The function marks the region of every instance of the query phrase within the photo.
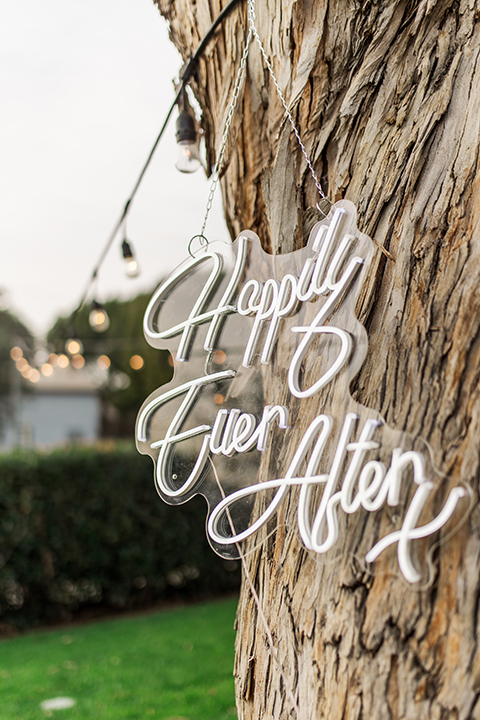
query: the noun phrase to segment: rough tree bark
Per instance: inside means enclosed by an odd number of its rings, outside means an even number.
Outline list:
[[[479,600],[480,513],[477,504],[480,431],[480,226],[479,124],[480,120],[480,6],[477,0],[335,0],[257,0],[257,27],[329,199],[350,198],[359,209],[358,227],[394,258],[378,250],[357,313],[369,334],[369,355],[351,390],[356,400],[382,413],[389,425],[422,437],[431,444],[437,465],[451,477],[471,482],[475,492],[473,512],[455,537],[436,552],[436,580],[429,589],[416,593],[397,576],[365,574],[348,554],[339,563],[319,563],[303,550],[296,531],[295,501],[282,508],[284,528],[247,558],[283,664],[294,685],[301,720],[323,718],[330,720],[428,718],[480,719]],[[232,126],[222,187],[227,221],[233,237],[246,227],[258,233],[266,250],[281,254],[303,245],[317,195],[257,48],[253,45],[248,62],[247,84]],[[247,584],[243,583],[237,621],[236,691],[239,718],[296,718],[274,664]],[[246,3],[241,4],[220,29],[201,63],[193,89],[203,109],[203,124],[210,163],[219,147],[225,115],[247,30]],[[187,59],[224,4],[219,0],[155,0],[170,24],[172,39]]]

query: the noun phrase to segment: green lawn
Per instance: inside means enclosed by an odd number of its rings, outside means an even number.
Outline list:
[[[34,720],[51,715],[56,720],[113,720],[153,718],[176,720],[232,720],[237,717],[235,709],[233,679],[234,632],[233,625],[237,600],[228,600],[121,619],[110,620],[53,631],[34,632],[14,639],[0,641],[0,720]],[[44,711],[39,705],[43,700],[68,696],[77,702],[73,708]]]

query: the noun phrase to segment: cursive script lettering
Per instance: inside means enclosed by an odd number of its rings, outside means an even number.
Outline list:
[[[222,324],[234,313],[246,323],[245,346],[240,345],[238,360],[243,367],[233,397],[249,385],[249,371],[258,355],[263,366],[272,362],[283,322],[288,324],[293,337],[298,339],[284,368],[290,394],[300,400],[313,397],[345,371],[353,357],[364,359],[366,343],[356,320],[337,328],[334,317],[342,318],[341,305],[354,287],[359,288],[358,274],[365,273],[373,253],[371,240],[354,231],[355,209],[346,200],[335,206],[329,218],[313,227],[307,248],[297,252],[299,273],[277,271],[283,265],[280,258],[271,259],[272,277],[247,277],[254,245],[253,233],[243,232],[237,241],[237,257],[229,279],[224,278],[222,255],[209,251],[187,262],[158,288],[147,307],[144,323],[145,338],[156,348],[164,340],[179,336],[176,359],[188,362],[198,326],[208,324],[203,349],[210,355],[218,346]],[[399,569],[408,582],[415,583],[423,577],[413,553],[415,542],[438,532],[450,519],[467,491],[461,486],[453,487],[437,516],[421,525],[435,487],[428,474],[427,456],[416,450],[405,450],[403,440],[391,441],[388,448],[382,446],[384,422],[369,416],[359,428],[359,414],[349,411],[358,408],[339,381],[326,407],[334,408],[336,419],[325,410],[313,419],[295,448],[284,477],[244,486],[245,475],[237,474],[239,488],[219,502],[211,513],[206,527],[211,540],[224,549],[248,539],[273,517],[291,487],[299,486],[297,517],[299,535],[308,551],[325,554],[339,543],[341,517],[361,512],[374,513],[385,507],[405,507],[401,527],[379,539],[365,554],[366,563],[373,563],[384,550],[396,544]],[[213,424],[204,423],[185,430],[186,421],[205,389],[215,383],[234,381],[236,370],[225,370],[187,381],[146,401],[137,419],[137,441],[156,461],[156,482],[158,490],[168,501],[182,502],[201,488],[202,484],[217,457],[231,458],[249,452],[264,453],[273,441],[279,443],[290,422],[288,404],[270,404],[254,414],[235,407],[217,409]],[[187,317],[165,329],[160,329],[159,318],[172,292],[207,266],[211,270]],[[259,516],[235,530],[235,505],[243,501],[248,510],[255,495],[275,490]],[[172,473],[177,445],[196,437],[199,449],[181,478]],[[162,439],[151,437],[154,415],[171,401],[180,402]],[[303,373],[314,350],[314,340],[329,340],[322,351],[321,375],[307,381]],[[316,303],[296,325],[287,319],[299,313],[305,303]],[[390,458],[388,468],[380,459]],[[217,484],[211,496],[218,498]],[[264,253],[262,266],[269,261]],[[222,404],[227,398],[218,395]]]
[[[452,490],[441,512],[428,524],[415,527],[434,484],[425,480],[423,457],[416,451],[403,452],[401,448],[394,449],[390,467],[386,475],[384,465],[375,461],[362,465],[365,452],[379,448],[379,443],[370,439],[380,423],[372,418],[366,421],[358,442],[350,443],[349,439],[357,416],[350,412],[345,419],[329,472],[319,475],[317,471],[333,426],[333,418],[325,415],[318,416],[307,429],[284,478],[258,483],[232,493],[216,506],[209,519],[208,532],[214,541],[225,544],[234,544],[242,541],[259,530],[277,510],[289,487],[301,485],[298,507],[298,528],[305,546],[320,555],[331,549],[338,540],[338,511],[341,507],[346,514],[355,513],[361,506],[368,511],[378,510],[386,503],[396,507],[399,503],[399,492],[404,472],[410,465],[413,469],[414,481],[418,487],[407,510],[401,529],[386,536],[367,553],[366,562],[373,562],[383,550],[398,541],[398,560],[400,569],[409,583],[419,582],[421,575],[415,567],[411,555],[411,544],[413,540],[427,537],[440,529],[449,519],[455,510],[458,502],[465,494],[463,488],[457,487]],[[251,526],[236,534],[231,522],[232,535],[220,532],[224,513],[227,517],[230,509],[240,499],[276,488],[276,494],[262,514]],[[325,485],[322,496],[312,524],[312,491],[315,485]],[[347,453],[353,453],[340,489],[336,490],[340,481],[340,470]],[[304,476],[298,476],[300,467],[309,452],[312,452]],[[358,480],[358,491],[352,500],[352,492]]]

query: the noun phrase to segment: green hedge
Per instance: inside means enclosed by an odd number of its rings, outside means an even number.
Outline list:
[[[153,466],[150,459],[140,455],[132,448],[118,447],[111,451],[78,447],[49,453],[14,453],[0,456],[0,632],[12,626],[19,628],[66,620],[95,606],[107,609],[146,607],[161,600],[200,598],[236,590],[240,581],[239,563],[222,560],[210,548],[205,537],[206,504],[200,496],[180,507],[167,506],[157,496],[153,486]]]

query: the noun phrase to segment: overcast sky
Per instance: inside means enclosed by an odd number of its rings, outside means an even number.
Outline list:
[[[168,39],[167,26],[151,0],[84,0],[76,3],[63,0],[25,0],[0,4],[0,224],[2,256],[0,286],[5,293],[7,305],[37,333],[45,333],[57,316],[71,311],[78,302],[98,256],[127,199],[155,139],[174,96],[173,81],[181,66],[181,59]],[[128,231],[143,272],[135,281],[125,277],[119,248],[121,237],[114,243],[101,272],[95,294],[99,302],[112,297],[126,297],[153,286],[157,280],[186,257],[188,241],[201,228],[209,186],[202,169],[193,175],[183,175],[175,169],[174,117],[159,146],[129,215]],[[218,190],[207,231],[209,239],[228,239]]]

